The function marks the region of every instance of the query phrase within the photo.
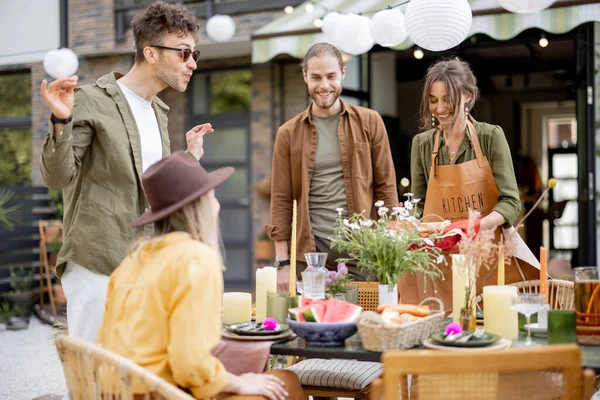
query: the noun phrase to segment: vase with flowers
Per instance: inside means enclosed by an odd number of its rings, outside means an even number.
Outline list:
[[[515,246],[515,239],[510,236],[505,236],[496,241],[495,231],[491,229],[478,230],[477,223],[480,217],[480,213],[470,209],[467,232],[458,244],[459,254],[453,256],[453,275],[464,283],[464,297],[460,306],[459,322],[463,330],[474,331],[476,326],[476,287],[478,280],[485,282],[495,270],[498,264],[499,257],[503,257],[506,262],[510,263]]]
[[[356,260],[358,267],[376,276],[380,284],[379,297],[379,303],[398,303],[397,285],[398,277],[402,274],[409,274],[421,273],[436,286],[436,279],[443,279],[443,274],[437,264],[445,263],[445,258],[441,254],[441,250],[435,247],[436,237],[422,238],[418,229],[420,221],[415,215],[416,209],[415,205],[420,199],[414,199],[412,193],[407,193],[408,198],[402,206],[394,206],[391,210],[381,201],[375,202],[378,218],[374,219],[368,218],[360,212],[346,218],[342,217],[342,209],[337,209],[339,215],[331,242],[332,247],[348,254],[348,258],[341,258],[339,262],[345,262],[349,260]]]
[[[350,285],[351,281],[350,277],[348,273],[348,269],[345,263],[339,263],[337,266],[337,271],[328,271],[328,275],[326,279],[326,286],[325,291],[327,297],[335,297],[345,301],[353,302],[354,293],[352,293],[355,286]]]

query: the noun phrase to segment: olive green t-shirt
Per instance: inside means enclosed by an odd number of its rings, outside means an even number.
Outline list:
[[[337,208],[343,208],[343,216],[347,218],[347,205],[339,147],[338,130],[341,115],[337,114],[329,117],[311,117],[317,132],[317,146],[315,160],[315,165],[311,181],[308,201],[311,226],[314,235],[326,239],[332,236],[338,214]]]
[[[500,126],[475,121],[472,117],[472,119],[483,154],[489,161],[498,189],[498,202],[493,209],[502,215],[508,224],[513,225],[520,213],[521,205],[510,149],[503,131]],[[419,213],[422,214],[425,201],[432,160],[432,152],[434,145],[436,129],[431,129],[415,136],[412,143],[411,162],[411,190],[417,198],[423,199],[417,205]],[[469,137],[466,135],[459,147],[455,164],[458,164],[476,159],[475,152]],[[438,155],[439,165],[450,165],[447,147],[442,135],[440,139],[440,143]]]

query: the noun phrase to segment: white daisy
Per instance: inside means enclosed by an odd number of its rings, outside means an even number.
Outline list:
[[[386,213],[390,210],[386,207],[380,207],[377,212],[379,216],[383,216],[387,214]]]
[[[382,207],[384,205],[384,201],[382,200],[378,200],[380,201],[375,202],[375,206],[378,207]]]

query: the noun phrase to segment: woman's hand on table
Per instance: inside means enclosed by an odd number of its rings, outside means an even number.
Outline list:
[[[227,386],[232,388],[231,392],[241,395],[256,395],[263,396],[270,400],[284,400],[289,394],[284,387],[284,382],[280,379],[273,375],[265,374],[246,373],[239,376],[231,375]]]

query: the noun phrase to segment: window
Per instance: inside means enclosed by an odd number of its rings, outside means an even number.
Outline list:
[[[31,78],[29,72],[15,73],[0,75],[0,144],[0,184],[9,185],[25,185],[31,183],[32,132],[31,127]]]

